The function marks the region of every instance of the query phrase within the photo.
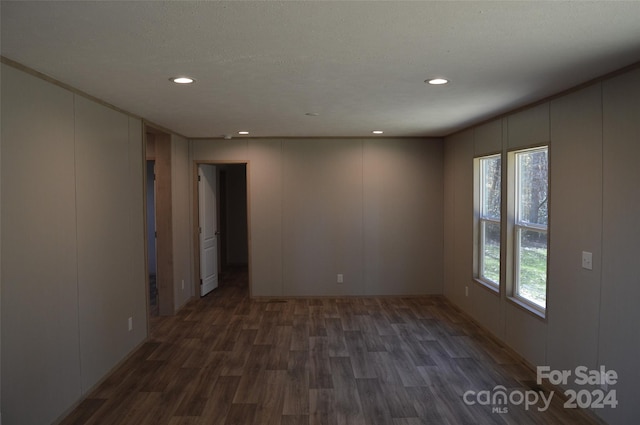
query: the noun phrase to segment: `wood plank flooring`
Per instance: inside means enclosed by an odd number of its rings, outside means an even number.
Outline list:
[[[529,390],[536,377],[509,350],[486,337],[482,330],[464,317],[442,297],[386,298],[363,297],[266,300],[250,300],[247,295],[245,274],[230,275],[223,285],[205,298],[190,302],[176,316],[153,318],[152,336],[62,421],[62,425],[272,425],[408,425],[431,424],[589,424],[582,412],[563,409],[561,399],[556,395],[549,410],[539,413],[538,408],[509,405],[507,413],[492,412],[492,406],[466,405],[462,395],[467,391],[492,390],[497,384],[511,390]]]

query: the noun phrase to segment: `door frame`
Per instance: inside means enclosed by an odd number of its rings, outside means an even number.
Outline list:
[[[157,277],[158,268],[157,255],[157,237],[156,214],[156,204],[157,194],[155,158],[155,140],[152,139],[153,148],[152,155],[146,156],[145,165],[145,232],[146,272],[145,274],[147,279],[146,290],[149,317],[159,316],[159,297],[156,293],[156,301],[155,314],[151,304],[150,277],[152,276],[151,269],[151,263],[153,263],[154,268],[156,291],[158,286]],[[150,200],[149,190],[152,183],[153,187]],[[151,162],[153,166],[151,177],[149,167]],[[153,222],[153,229],[149,228]],[[151,133],[145,137],[153,136]],[[152,210],[152,218],[149,210]]]
[[[159,316],[173,315],[175,313],[173,281],[174,277],[173,262],[173,238],[171,177],[171,135],[145,122],[143,127],[144,131],[144,162],[146,170],[146,159],[151,156],[155,159],[156,194],[155,192],[156,234],[156,282],[158,293]],[[146,195],[144,199],[145,253],[145,273],[147,309],[147,317],[150,317],[149,287],[148,250],[146,236],[147,221],[146,216]],[[147,180],[144,172],[144,186],[146,191]],[[150,142],[153,146],[153,152],[148,151]]]
[[[199,231],[199,201],[198,178],[199,164],[220,165],[245,165],[247,202],[247,212],[246,216],[247,224],[248,272],[248,277],[249,297],[252,298],[252,278],[251,273],[252,267],[251,230],[250,209],[251,211],[250,180],[250,161],[246,160],[193,160],[192,167],[192,219],[193,265],[194,263],[193,272],[194,297],[200,298],[200,254]],[[215,194],[219,197],[219,189]],[[221,265],[218,265],[219,270]]]

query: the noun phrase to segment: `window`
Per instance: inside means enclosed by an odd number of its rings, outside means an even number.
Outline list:
[[[548,240],[547,236],[548,218],[548,147],[543,147],[513,152],[511,158],[514,171],[513,178],[513,211],[514,215],[513,230],[513,263],[514,271],[512,291],[512,296],[516,299],[539,311],[544,311],[546,307],[547,279],[547,256]]]
[[[476,211],[477,219],[476,238],[477,242],[476,249],[476,277],[482,282],[499,289],[500,280],[501,219],[501,154],[477,158],[475,166],[476,170]]]

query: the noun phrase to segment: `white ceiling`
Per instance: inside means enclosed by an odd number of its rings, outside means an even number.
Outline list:
[[[134,114],[189,137],[217,137],[243,130],[251,131],[251,137],[288,136],[370,136],[372,130],[385,130],[385,136],[442,136],[511,109],[525,105],[640,60],[640,2],[488,1],[461,2],[401,1],[282,2],[278,1],[175,1],[1,2],[1,54]],[[198,80],[192,86],[177,86],[167,79],[184,73]],[[448,86],[428,86],[422,81],[437,75],[452,80]],[[312,118],[304,113],[320,113]]]

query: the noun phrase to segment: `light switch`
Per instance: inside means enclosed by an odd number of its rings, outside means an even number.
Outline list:
[[[592,270],[593,267],[592,262],[592,253],[583,251],[582,254],[582,268],[589,270]]]

